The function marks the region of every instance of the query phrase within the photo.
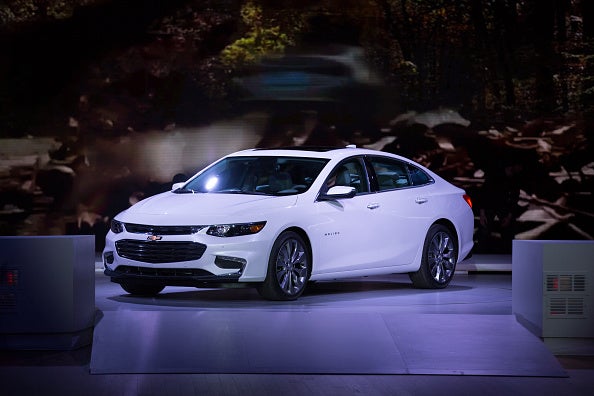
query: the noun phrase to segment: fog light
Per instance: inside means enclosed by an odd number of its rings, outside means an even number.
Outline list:
[[[104,265],[111,264],[113,264],[114,260],[114,257],[113,252],[108,252],[104,253]]]
[[[216,256],[215,260],[215,264],[220,268],[224,269],[228,269],[243,270],[243,269],[247,263],[246,259],[241,258],[225,256]]]

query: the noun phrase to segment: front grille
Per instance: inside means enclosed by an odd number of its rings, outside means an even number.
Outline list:
[[[116,249],[119,256],[136,261],[151,263],[163,263],[189,261],[200,259],[206,249],[206,245],[194,242],[174,241],[170,242],[156,241],[128,240],[121,240],[116,242]]]
[[[193,234],[197,232],[204,227],[199,225],[189,226],[162,226],[148,225],[129,223],[125,223],[124,225],[127,231],[131,233],[140,234],[165,235],[188,235]]]

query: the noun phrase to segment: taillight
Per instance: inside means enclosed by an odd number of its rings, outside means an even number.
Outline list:
[[[471,209],[472,207],[472,201],[469,195],[465,194],[464,193],[463,198],[470,207]]]

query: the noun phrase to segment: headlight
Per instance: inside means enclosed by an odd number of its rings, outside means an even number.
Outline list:
[[[214,225],[209,227],[206,234],[219,237],[229,237],[247,235],[255,234],[262,230],[267,222],[258,222],[256,223],[233,224],[219,225]]]
[[[113,233],[118,234],[124,231],[124,225],[122,222],[115,220],[113,220],[112,219],[110,228]]]

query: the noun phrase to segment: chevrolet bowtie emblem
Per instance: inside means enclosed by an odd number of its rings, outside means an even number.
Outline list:
[[[162,236],[154,235],[149,235],[147,238],[147,240],[152,241],[158,241],[162,239]]]

